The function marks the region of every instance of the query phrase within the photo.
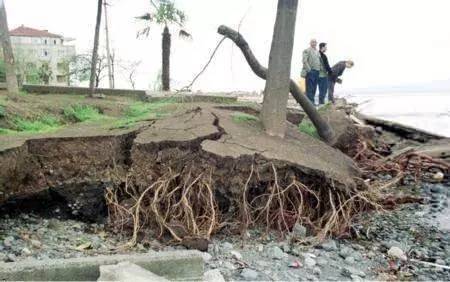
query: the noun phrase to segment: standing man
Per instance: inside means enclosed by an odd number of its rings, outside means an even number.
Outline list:
[[[319,73],[321,65],[320,61],[320,57],[319,53],[316,48],[317,46],[317,42],[314,38],[310,42],[310,47],[303,51],[303,67],[302,71],[301,76],[305,78],[306,84],[306,93],[309,100],[315,105],[315,94],[317,89],[319,77]]]
[[[328,93],[329,97],[329,101],[331,101],[334,105],[335,101],[334,96],[334,91],[335,83],[339,83],[340,84],[342,83],[342,79],[340,79],[346,68],[351,68],[354,66],[354,62],[350,60],[346,60],[348,61],[341,61],[332,67],[332,74],[330,77]]]
[[[323,105],[325,103],[325,99],[329,85],[329,78],[331,78],[332,74],[332,70],[329,64],[329,62],[327,57],[325,53],[327,50],[327,43],[320,43],[319,46],[319,50],[321,61],[321,66],[319,74],[318,84],[319,90],[319,105]]]

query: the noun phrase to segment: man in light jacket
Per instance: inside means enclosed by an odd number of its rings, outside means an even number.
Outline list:
[[[303,67],[302,71],[301,76],[305,78],[306,86],[306,94],[309,100],[315,105],[315,96],[317,89],[319,77],[319,73],[321,66],[321,62],[319,53],[316,48],[317,48],[317,42],[314,38],[310,42],[310,47],[303,51]]]

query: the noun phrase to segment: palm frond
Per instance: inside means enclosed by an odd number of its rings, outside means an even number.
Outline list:
[[[180,29],[179,32],[179,36],[182,38],[189,39],[187,38],[192,38],[192,35],[190,33],[183,29]]]
[[[135,17],[140,20],[151,21],[149,22],[153,21],[154,17],[155,16],[149,13],[147,13],[141,16]]]

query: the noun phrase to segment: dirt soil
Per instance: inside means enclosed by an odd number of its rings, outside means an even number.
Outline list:
[[[48,189],[65,190],[84,182],[89,187],[95,185],[113,195],[115,208],[123,209],[135,195],[138,199],[150,185],[167,181],[167,196],[174,195],[171,191],[180,185],[185,185],[187,206],[204,204],[211,207],[207,210],[199,207],[193,211],[194,216],[183,214],[175,224],[182,226],[183,231],[175,232],[170,222],[146,222],[150,225],[159,226],[163,234],[168,231],[177,239],[188,235],[209,238],[211,234],[223,228],[221,218],[237,218],[243,211],[242,203],[244,194],[252,199],[245,200],[255,209],[245,210],[250,220],[245,224],[252,224],[261,219],[264,213],[276,217],[264,223],[283,230],[291,229],[299,214],[305,214],[305,220],[311,221],[311,233],[327,224],[330,230],[344,224],[328,212],[327,201],[345,201],[366,188],[358,180],[360,173],[353,161],[342,153],[315,139],[300,133],[295,126],[290,126],[286,139],[270,137],[264,134],[258,121],[238,122],[233,119],[233,111],[214,108],[213,104],[201,104],[197,106],[187,104],[168,118],[141,123],[128,130],[112,130],[100,128],[69,127],[59,132],[35,138],[11,137],[5,138],[0,155],[2,201],[12,198],[23,197]],[[289,201],[290,197],[301,197],[296,200],[304,202],[305,211],[299,211],[295,203],[283,207],[275,200],[265,209],[260,207],[269,194],[283,196],[283,201]],[[170,204],[163,201],[150,212],[160,212]],[[331,187],[343,198],[331,199],[329,193]],[[123,227],[130,227],[137,218],[133,215]],[[190,225],[188,218],[196,222],[200,217],[197,228]],[[110,217],[113,222],[123,215],[119,213]],[[363,203],[357,203],[356,210],[365,208]],[[128,187],[134,187],[134,196],[128,192]],[[273,189],[284,189],[282,193],[275,193]],[[153,191],[147,200],[155,200]],[[290,214],[283,214],[286,209]],[[321,198],[328,199],[322,203]],[[204,191],[209,191],[207,197]]]

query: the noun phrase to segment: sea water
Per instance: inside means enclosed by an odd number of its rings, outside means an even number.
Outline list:
[[[450,137],[450,91],[438,93],[437,92],[427,93],[388,93],[354,94],[338,94],[336,98],[345,98],[347,101],[359,104],[358,111],[369,116],[396,122],[443,136]],[[261,103],[263,99],[262,93],[245,93],[232,93],[238,96],[239,100],[244,101]],[[289,107],[298,107],[298,104],[291,98],[289,102]]]
[[[436,92],[434,93],[386,93],[366,94],[342,95],[350,102],[354,102],[359,104],[358,109],[361,113],[378,118],[397,122],[443,136],[450,137],[450,93]]]

